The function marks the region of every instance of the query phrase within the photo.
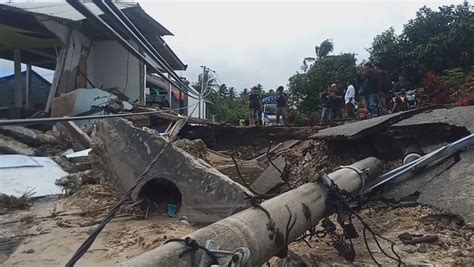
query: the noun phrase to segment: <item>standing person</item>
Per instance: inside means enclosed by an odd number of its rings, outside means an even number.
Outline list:
[[[336,85],[338,84],[332,83],[330,89],[331,90],[333,97],[331,107],[331,119],[341,119],[342,117],[342,109],[344,105],[343,94],[342,90],[339,90],[340,86]]]
[[[380,105],[381,113],[383,114],[387,114],[387,105],[389,97],[389,92],[392,88],[393,87],[392,82],[387,73],[381,66],[380,64],[376,64],[375,66],[375,70],[377,74],[378,80],[378,90]]]
[[[284,90],[283,86],[279,86],[277,89],[277,93],[275,98],[276,102],[277,109],[276,114],[276,121],[277,125],[280,125],[280,116],[282,117],[283,125],[286,125],[287,121],[286,116],[287,100],[287,96],[284,92],[283,90]]]
[[[250,119],[250,126],[254,126],[262,124],[261,123],[262,103],[260,93],[257,87],[253,87],[250,94],[249,95],[249,99]]]
[[[326,91],[321,94],[321,97],[323,106],[320,119],[320,124],[327,124],[331,118],[332,117],[331,112],[332,114],[332,106],[334,97],[334,93],[332,92],[330,86]]]
[[[364,82],[361,91],[360,95],[364,97],[364,101],[367,109],[371,116],[372,117],[378,117],[380,114],[380,107],[378,91],[378,78],[374,68],[371,63],[366,63],[364,69],[363,74],[364,78]]]
[[[347,116],[352,119],[355,118],[355,112],[354,114],[355,106],[355,89],[352,83],[353,82],[347,82],[347,89],[344,97],[346,110],[347,112]]]

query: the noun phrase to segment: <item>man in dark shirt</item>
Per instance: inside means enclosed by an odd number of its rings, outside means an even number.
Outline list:
[[[280,117],[282,117],[283,125],[286,125],[286,114],[287,100],[287,96],[284,92],[283,90],[284,90],[283,86],[279,86],[277,89],[277,93],[275,99],[277,108],[276,115],[276,122],[278,126],[280,123]]]
[[[321,98],[323,106],[320,118],[320,124],[324,124],[328,123],[331,118],[332,120],[332,114],[331,116],[332,111],[333,103],[334,105],[335,92],[331,90],[331,86],[326,91],[321,94]]]
[[[399,82],[395,83],[395,84],[392,90],[395,95],[396,95],[392,112],[394,112],[398,111],[399,105],[402,105],[400,97],[408,91],[413,89],[411,83],[406,80],[406,76],[403,73],[399,75]]]
[[[364,101],[367,109],[369,113],[370,113],[372,117],[378,117],[380,114],[380,104],[378,92],[378,78],[374,68],[371,63],[366,63],[363,73],[364,78],[364,82],[361,90],[360,95],[364,97]]]
[[[393,90],[394,93],[405,93],[405,92],[413,89],[411,83],[406,80],[406,76],[404,74],[400,74],[399,77],[399,82],[395,83]]]
[[[262,105],[261,96],[258,88],[254,87],[251,92],[249,96],[249,100],[250,118],[250,126],[252,126],[261,125],[262,111]]]

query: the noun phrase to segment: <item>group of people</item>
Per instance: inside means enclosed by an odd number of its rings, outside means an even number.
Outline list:
[[[261,94],[259,87],[253,87],[249,95],[249,105],[250,115],[249,122],[250,126],[255,126],[263,124],[262,116],[263,112],[263,106]],[[275,97],[276,111],[276,124],[279,125],[281,123],[285,125],[286,123],[286,113],[288,98],[284,90],[283,86],[279,86],[276,91]],[[241,119],[241,125],[243,119]]]
[[[399,76],[399,82],[393,83],[388,74],[378,65],[366,63],[362,72],[362,79],[359,92],[356,90],[352,81],[347,82],[347,87],[344,94],[341,89],[342,85],[333,84],[321,95],[323,106],[320,118],[320,123],[325,124],[332,120],[342,118],[342,111],[344,107],[348,118],[355,118],[356,102],[357,93],[363,101],[367,110],[371,117],[377,117],[386,114],[390,111],[398,110],[396,106],[401,104],[397,102],[389,103],[393,96],[413,89],[411,85],[406,79],[406,77],[402,72]],[[389,108],[389,104],[393,105]]]

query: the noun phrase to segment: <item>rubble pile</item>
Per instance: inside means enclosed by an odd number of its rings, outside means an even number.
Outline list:
[[[63,203],[65,207],[73,208],[77,208],[84,212],[88,216],[95,216],[106,212],[119,200],[120,196],[111,188],[105,185],[95,184],[88,184],[80,187],[78,191],[71,196],[65,199]]]
[[[177,146],[195,157],[206,161],[209,161],[208,156],[209,158],[209,154],[207,148],[207,147],[203,140],[199,139],[194,140],[184,139],[180,139],[173,143]]]
[[[440,214],[428,207],[390,207],[383,204],[376,204],[369,209],[364,209],[359,213],[369,226],[384,237],[396,242],[395,250],[404,262],[410,265],[423,265],[427,264],[472,266],[474,262],[474,228],[470,225],[462,225],[456,217],[444,214]],[[312,248],[303,242],[295,242],[290,245],[290,256],[285,259],[273,258],[270,262],[272,266],[314,266],[338,264],[362,266],[375,265],[368,253],[363,238],[363,227],[356,219],[355,225],[360,237],[352,240],[356,253],[356,259],[352,264],[337,253],[329,236],[322,238],[314,237],[308,241]],[[376,259],[383,265],[397,265],[395,261],[384,256],[379,250],[373,239],[369,236],[368,243]],[[428,237],[425,242],[410,244],[403,244],[403,238],[407,236]],[[391,255],[390,244],[384,240],[379,240],[383,248]],[[335,221],[335,216],[331,216],[331,220]],[[322,229],[318,226],[316,230]]]

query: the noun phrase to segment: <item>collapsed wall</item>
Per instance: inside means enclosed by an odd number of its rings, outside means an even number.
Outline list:
[[[133,193],[132,197],[136,199],[144,197],[155,206],[160,205],[174,204],[178,209],[177,216],[185,216],[189,221],[207,223],[222,219],[243,208],[248,207],[248,202],[245,198],[245,193],[252,195],[248,190],[221,173],[203,161],[196,158],[174,145],[169,145],[163,154]],[[120,190],[125,191],[135,183],[137,178],[164,146],[168,140],[158,135],[153,129],[140,129],[133,126],[128,121],[121,119],[107,119],[98,123],[93,134],[94,150],[95,156],[103,166],[110,178],[109,182],[117,186]]]

